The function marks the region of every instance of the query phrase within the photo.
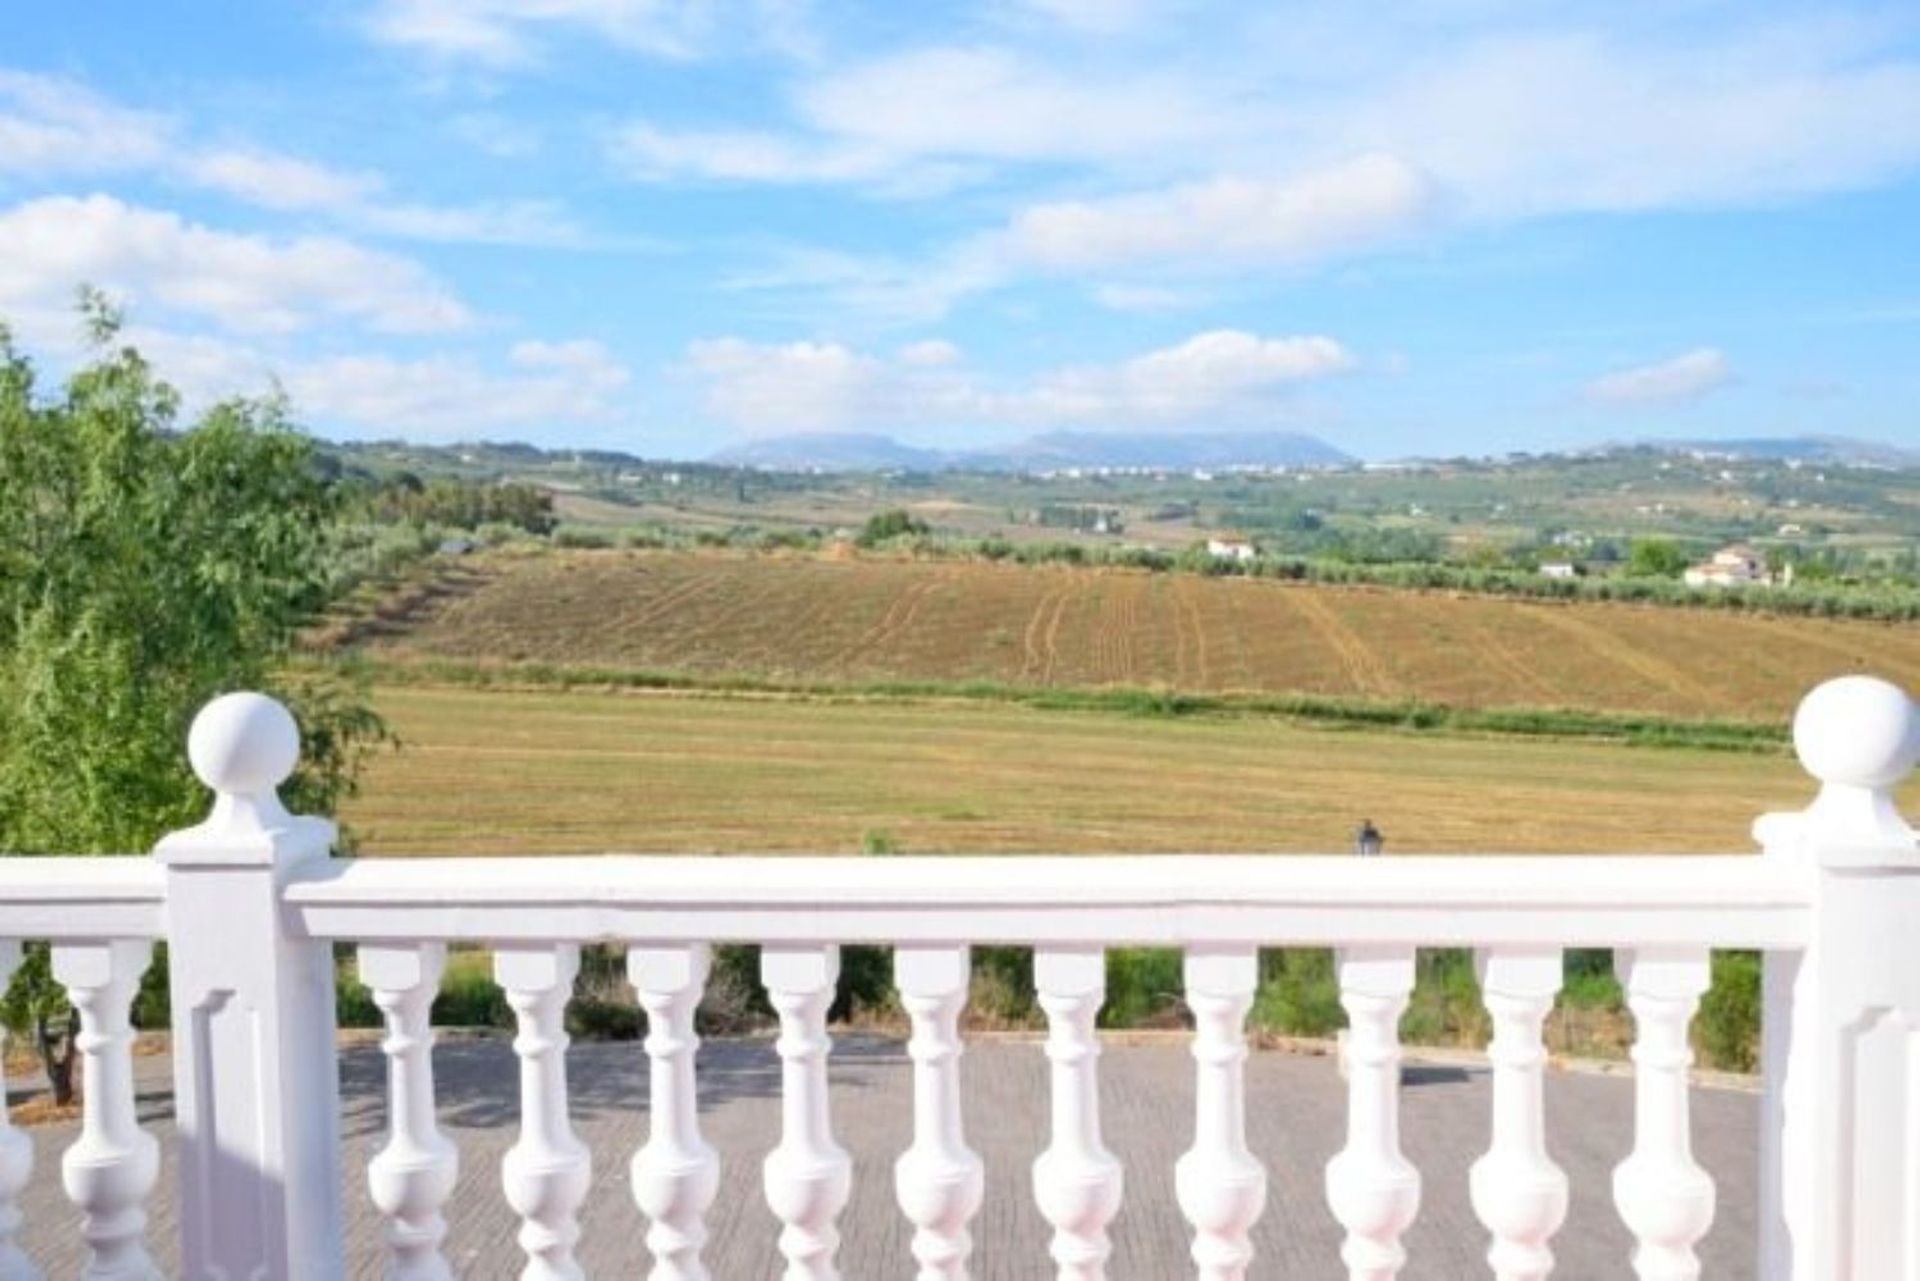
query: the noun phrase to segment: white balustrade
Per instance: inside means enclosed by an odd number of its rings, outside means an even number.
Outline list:
[[[1035,950],[1034,964],[1036,992],[1049,1024],[1045,1052],[1051,1067],[1051,1141],[1032,1168],[1036,1204],[1054,1229],[1049,1248],[1058,1281],[1102,1281],[1112,1246],[1106,1228],[1119,1210],[1125,1184],[1121,1165],[1103,1146],[1097,1073],[1100,1050],[1095,1030],[1096,1017],[1105,997],[1104,950],[1097,947],[1044,947]]]
[[[1547,1153],[1543,1087],[1547,1055],[1542,1039],[1542,1025],[1562,984],[1563,960],[1559,948],[1514,948],[1480,953],[1476,958],[1477,974],[1494,1033],[1487,1053],[1492,1069],[1492,1131],[1489,1149],[1471,1168],[1470,1189],[1473,1208],[1493,1239],[1487,1258],[1497,1281],[1545,1281],[1555,1263],[1549,1242],[1565,1220],[1569,1196],[1568,1178]]]
[[[1613,1188],[1616,1207],[1637,1241],[1631,1265],[1640,1281],[1697,1281],[1701,1268],[1693,1247],[1712,1224],[1715,1208],[1714,1183],[1694,1159],[1691,1144],[1688,1071],[1693,1061],[1687,1028],[1710,979],[1710,958],[1706,948],[1627,952],[1616,961],[1637,1028],[1631,1056],[1635,1066],[1635,1137],[1633,1151],[1614,1171]]]
[[[918,1281],[965,1281],[972,1244],[968,1226],[982,1204],[985,1174],[979,1157],[967,1146],[963,1131],[960,1092],[960,1063],[963,1047],[958,1028],[970,984],[970,951],[964,947],[901,947],[894,952],[895,983],[912,1027],[907,1050],[914,1066],[914,1142],[895,1164],[896,1193],[903,1213],[916,1227],[911,1249],[919,1266]]]
[[[1570,1189],[1549,1154],[1541,1034],[1567,947],[1613,948],[1637,1025],[1634,1141],[1613,1182],[1639,1281],[1695,1281],[1716,1193],[1690,1149],[1688,1031],[1720,947],[1763,951],[1766,1001],[1757,1274],[1762,1281],[1881,1281],[1920,1274],[1920,1160],[1920,839],[1900,815],[1894,794],[1920,757],[1920,718],[1905,691],[1867,677],[1845,677],[1814,690],[1795,717],[1794,746],[1821,791],[1810,806],[1756,824],[1765,857],[1191,857],[1014,859],[588,858],[334,860],[330,823],[287,813],[276,792],[298,762],[298,732],[286,709],[256,694],[217,698],[194,722],[188,757],[215,797],[207,821],[165,837],[150,860],[0,857],[0,980],[18,963],[18,939],[46,940],[80,1017],[84,1122],[60,1167],[89,1247],[86,1281],[158,1281],[143,1235],[159,1149],[136,1121],[129,1010],[155,940],[169,944],[181,1271],[189,1279],[335,1281],[344,1275],[333,948],[352,943],[387,1024],[388,1133],[366,1176],[386,1221],[387,1275],[397,1281],[448,1279],[444,1217],[459,1161],[435,1125],[430,1009],[448,944],[487,943],[518,1025],[521,1129],[500,1173],[526,1255],[524,1281],[572,1281],[591,1160],[568,1121],[564,1018],[583,943],[636,939],[628,967],[649,1021],[651,1132],[630,1165],[657,1281],[707,1281],[702,1255],[720,1167],[699,1126],[694,1023],[713,938],[755,938],[781,1032],[782,1132],[762,1171],[789,1281],[837,1281],[838,1222],[853,1173],[829,1126],[827,1017],[839,965],[834,940],[894,943],[897,982],[912,1031],[914,1137],[894,1168],[920,1281],[964,1281],[983,1190],[981,1165],[964,1140],[959,1085],[969,940],[1035,947],[1035,982],[1047,1029],[1052,1124],[1031,1176],[1059,1281],[1103,1281],[1126,1178],[1102,1141],[1097,1031],[1107,946],[1181,947],[1195,1028],[1195,1131],[1174,1177],[1201,1281],[1244,1279],[1267,1185],[1245,1136],[1244,1030],[1261,946],[1335,946],[1349,1027],[1346,1143],[1325,1174],[1350,1279],[1393,1281],[1422,1187],[1399,1147],[1400,1020],[1414,979],[1414,946],[1473,947],[1493,1027],[1491,1136],[1469,1179],[1496,1281],[1545,1281]],[[33,1146],[0,1116],[0,1281],[39,1281],[16,1239]],[[1613,1275],[1626,1260],[1582,1260],[1590,1275]]]
[[[1191,1251],[1200,1281],[1241,1281],[1253,1256],[1249,1232],[1265,1206],[1267,1186],[1265,1169],[1246,1147],[1243,1067],[1248,1054],[1243,1027],[1257,984],[1257,954],[1250,949],[1193,949],[1188,950],[1184,963],[1186,1000],[1196,1022],[1192,1050],[1196,1065],[1196,1110],[1194,1143],[1176,1165],[1176,1199],[1195,1232]]]
[[[11,1123],[7,1101],[4,1057],[7,1044],[5,1025],[0,1025],[0,1281],[39,1281],[40,1273],[14,1240],[23,1220],[18,1200],[31,1178],[34,1152],[31,1138]],[[0,940],[0,992],[5,990],[22,959],[21,945],[15,940]]]
[[[694,1020],[711,968],[710,951],[703,945],[665,947],[634,947],[628,952],[628,974],[648,1019],[644,1049],[649,1059],[649,1138],[632,1159],[630,1171],[634,1200],[651,1224],[645,1240],[654,1260],[650,1281],[707,1281],[709,1274],[700,1256],[707,1237],[704,1217],[718,1192],[719,1157],[702,1136],[699,1125],[695,1064],[699,1043]]]
[[[1406,1261],[1400,1238],[1417,1214],[1421,1188],[1420,1174],[1400,1153],[1398,1117],[1401,1059],[1397,1024],[1406,1007],[1416,972],[1412,948],[1370,948],[1343,951],[1336,962],[1341,999],[1350,1023],[1345,1052],[1348,1079],[1347,1146],[1328,1163],[1325,1179],[1328,1203],[1347,1234],[1341,1253],[1352,1281],[1392,1281]]]
[[[781,1024],[776,1049],[782,1061],[782,1128],[780,1141],[764,1162],[763,1178],[767,1202],[784,1226],[778,1242],[786,1262],[785,1281],[837,1281],[838,1218],[851,1192],[851,1158],[833,1141],[830,1122],[827,1062],[833,1045],[826,1029],[826,1015],[834,996],[840,966],[837,946],[764,947],[761,960],[762,979]]]
[[[495,976],[515,1014],[518,1030],[512,1046],[520,1061],[520,1135],[502,1162],[502,1178],[507,1200],[523,1221],[518,1240],[527,1257],[521,1281],[579,1281],[584,1275],[573,1254],[580,1232],[576,1215],[589,1187],[591,1158],[570,1127],[564,1053],[570,1040],[564,1028],[564,1013],[579,967],[579,949],[573,944],[502,947],[495,954]]]
[[[161,1274],[146,1251],[144,1203],[157,1178],[160,1157],[156,1140],[138,1126],[131,1053],[134,1035],[130,1019],[131,1005],[151,958],[152,944],[144,939],[55,945],[52,955],[52,974],[64,986],[81,1022],[76,1044],[81,1060],[82,1132],[62,1158],[64,1189],[83,1215],[83,1234],[91,1251],[83,1281],[160,1281]]]
[[[381,1048],[387,1060],[388,1141],[367,1167],[370,1196],[386,1218],[389,1281],[448,1281],[453,1276],[440,1248],[447,1230],[441,1211],[458,1178],[458,1150],[436,1128],[430,1014],[445,964],[445,945],[429,943],[410,946],[370,945],[358,949],[358,969],[387,1025]]]

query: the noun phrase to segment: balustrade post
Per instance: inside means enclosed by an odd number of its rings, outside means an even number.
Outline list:
[[[154,855],[166,868],[182,1272],[189,1281],[270,1276],[295,1281],[330,1281],[344,1274],[333,958],[330,944],[290,936],[281,915],[281,891],[289,881],[325,871],[335,833],[331,822],[288,814],[276,792],[298,763],[299,733],[286,708],[258,694],[238,693],[215,699],[195,718],[187,745],[194,772],[216,797],[208,820],[163,838]]]
[[[704,1218],[718,1191],[719,1157],[700,1133],[695,1069],[698,1044],[694,1018],[711,970],[710,950],[702,944],[672,947],[632,948],[628,955],[628,974],[648,1018],[644,1049],[649,1059],[649,1137],[631,1161],[630,1174],[635,1201],[650,1223],[646,1241],[654,1260],[651,1281],[707,1281],[709,1274],[700,1256],[707,1237]]]
[[[579,968],[579,946],[572,944],[498,946],[494,958],[495,976],[515,1014],[517,1028],[513,1048],[520,1061],[520,1135],[502,1161],[502,1184],[509,1204],[523,1220],[518,1239],[526,1257],[520,1281],[580,1281],[584,1274],[573,1253],[581,1231],[576,1217],[590,1182],[590,1155],[571,1129],[565,1062],[568,1039],[563,1018]]]
[[[40,1281],[41,1273],[18,1246],[14,1239],[23,1221],[18,1199],[30,1181],[34,1155],[33,1143],[28,1135],[12,1125],[8,1109],[4,1063],[7,1035],[4,1025],[0,1025],[0,1281]],[[5,990],[22,959],[22,950],[18,940],[0,940],[0,992]]]
[[[1181,1209],[1195,1230],[1191,1251],[1200,1281],[1241,1281],[1253,1256],[1249,1231],[1265,1207],[1267,1184],[1265,1169],[1246,1147],[1243,1067],[1248,1054],[1243,1026],[1257,985],[1257,959],[1254,950],[1189,948],[1184,959],[1186,1000],[1196,1022],[1191,1051],[1196,1063],[1196,1111],[1194,1143],[1176,1164],[1176,1194]]]
[[[827,1063],[833,1045],[825,1023],[840,968],[837,946],[764,947],[762,954],[762,978],[781,1023],[776,1049],[782,1061],[782,1130],[780,1142],[763,1163],[764,1190],[770,1207],[784,1225],[778,1244],[787,1262],[784,1281],[839,1281],[835,1256],[840,1240],[836,1222],[851,1193],[851,1160],[831,1135]]]
[[[984,1170],[980,1159],[965,1143],[960,1100],[960,1063],[963,1047],[957,1025],[967,999],[970,977],[970,955],[968,947],[898,947],[894,954],[895,981],[913,1029],[907,1049],[914,1064],[914,1132],[912,1145],[895,1163],[896,1196],[906,1217],[917,1226],[911,1249],[919,1266],[918,1281],[965,1281],[973,1243],[967,1226],[979,1209],[984,1195]]]
[[[370,1197],[387,1218],[388,1281],[450,1281],[452,1273],[439,1247],[448,1229],[440,1210],[458,1180],[458,1149],[442,1135],[436,1126],[430,1015],[445,965],[445,945],[361,946],[358,955],[359,974],[386,1019],[386,1035],[380,1046],[388,1061],[388,1142],[368,1165]]]
[[[1549,1243],[1566,1218],[1569,1196],[1568,1176],[1551,1160],[1546,1148],[1543,1083],[1547,1054],[1541,1038],[1542,1025],[1562,984],[1563,964],[1559,948],[1493,950],[1476,956],[1479,981],[1494,1030],[1488,1054],[1492,1070],[1492,1132],[1488,1151],[1471,1167],[1470,1194],[1477,1215],[1494,1239],[1487,1258],[1497,1281],[1545,1281],[1555,1262]]]
[[[1894,793],[1920,758],[1920,712],[1900,687],[1870,677],[1849,676],[1822,684],[1801,703],[1792,734],[1800,763],[1822,786],[1805,811],[1764,816],[1754,830],[1768,857],[1798,871],[1811,903],[1809,941],[1804,952],[1769,952],[1765,959],[1764,1068],[1759,1276],[1764,1281],[1866,1281],[1920,1274],[1920,1046],[1920,839],[1895,808]]]
[[[1710,980],[1710,955],[1705,947],[1635,950],[1618,956],[1617,963],[1637,1029],[1631,1055],[1635,1068],[1635,1142],[1631,1154],[1615,1169],[1613,1184],[1616,1207],[1637,1241],[1631,1264],[1639,1281],[1697,1281],[1701,1269],[1693,1247],[1711,1225],[1716,1204],[1713,1181],[1692,1157],[1688,1073],[1693,1060],[1687,1029]]]
[[[1124,1186],[1123,1168],[1103,1146],[1097,1076],[1099,1046],[1094,1023],[1105,996],[1104,951],[1097,947],[1036,949],[1034,970],[1038,998],[1049,1022],[1045,1051],[1051,1070],[1051,1142],[1031,1167],[1037,1205],[1054,1230],[1049,1249],[1057,1269],[1057,1281],[1103,1281],[1111,1246],[1106,1228],[1120,1208]]]
[[[1350,1019],[1346,1056],[1348,1075],[1347,1146],[1328,1163],[1325,1173],[1326,1195],[1334,1215],[1347,1231],[1341,1254],[1352,1281],[1393,1281],[1407,1258],[1399,1240],[1417,1215],[1421,1191],[1420,1174],[1400,1151],[1398,1114],[1401,1061],[1398,1026],[1414,983],[1415,957],[1411,948],[1379,947],[1346,949],[1340,953],[1337,968],[1342,1003]]]
[[[62,1172],[66,1193],[83,1214],[83,1233],[91,1250],[82,1281],[161,1281],[161,1274],[146,1251],[144,1203],[158,1176],[158,1142],[138,1126],[131,1054],[134,1035],[130,1019],[131,1004],[153,953],[149,940],[55,944],[52,954],[52,976],[65,987],[81,1023],[76,1045],[82,1060],[82,1131],[63,1157]]]

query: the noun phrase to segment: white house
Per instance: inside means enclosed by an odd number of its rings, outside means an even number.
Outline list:
[[[1242,536],[1214,536],[1208,539],[1207,548],[1209,554],[1217,558],[1242,562],[1248,562],[1254,559],[1257,553],[1252,542]]]
[[[1689,587],[1725,587],[1763,585],[1770,581],[1765,563],[1751,547],[1735,544],[1715,552],[1711,558],[1688,568],[1682,576]]]

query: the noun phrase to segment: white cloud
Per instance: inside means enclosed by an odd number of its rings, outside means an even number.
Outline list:
[[[0,309],[43,310],[68,306],[77,283],[92,282],[138,307],[155,307],[210,320],[236,333],[288,332],[327,322],[347,322],[385,333],[433,333],[463,328],[472,321],[468,311],[439,280],[410,259],[370,250],[337,238],[306,236],[280,240],[221,231],[184,220],[176,214],[129,205],[108,195],[47,197],[0,210]]]
[[[902,163],[919,158],[981,158],[1008,161],[1117,160],[1219,138],[1234,129],[1231,105],[1202,92],[1185,80],[1153,69],[1107,77],[1079,75],[998,48],[932,47],[889,57],[823,76],[799,90],[796,113],[816,132],[885,153]]]
[[[1012,252],[1021,260],[1049,269],[1086,270],[1126,263],[1204,259],[1216,263],[1297,263],[1398,240],[1421,228],[1432,217],[1435,201],[1431,186],[1417,170],[1393,157],[1376,153],[1325,169],[1276,181],[1224,178],[1098,201],[1077,201],[1034,206],[1017,215],[1008,231]]]
[[[617,421],[624,407],[619,394],[630,381],[630,372],[595,341],[523,342],[510,349],[504,373],[469,355],[435,355],[411,360],[368,352],[309,358],[215,336],[136,325],[125,335],[183,395],[190,413],[227,396],[260,394],[276,383],[290,396],[296,419],[364,434],[399,434],[414,438],[451,439],[506,432],[532,432],[568,424],[597,424]]]
[[[646,179],[831,184],[889,196],[938,194],[969,183],[983,192],[973,209],[1014,208],[998,225],[960,232],[916,261],[848,259],[815,290],[882,320],[926,321],[965,294],[1003,288],[1039,272],[1092,273],[1128,266],[1176,287],[1183,276],[1278,270],[1395,248],[1420,235],[1570,214],[1752,206],[1884,185],[1920,169],[1920,62],[1895,23],[1836,14],[1735,10],[1656,21],[1634,10],[1591,23],[1575,10],[1450,3],[1424,7],[1405,30],[1386,30],[1361,8],[1309,3],[1283,17],[1248,7],[1182,23],[1156,22],[1153,47],[1115,39],[1063,47],[1053,23],[1002,23],[998,42],[912,47],[821,70],[794,86],[785,123],[741,129],[643,126],[637,164]],[[1126,0],[1021,0],[1072,25],[1125,19]]]
[[[1355,358],[1336,340],[1316,336],[1267,338],[1234,330],[1215,330],[1116,364],[1075,366],[1046,372],[1020,385],[1000,386],[961,366],[957,349],[929,362],[923,344],[911,345],[890,361],[831,342],[757,343],[735,337],[696,341],[688,349],[686,367],[703,385],[706,407],[717,418],[755,432],[963,425],[1160,425],[1174,428],[1275,412],[1291,387],[1351,370]]]
[[[963,353],[954,343],[945,340],[928,339],[903,346],[897,353],[897,359],[905,365],[927,367],[950,365],[960,363]]]
[[[754,131],[738,130],[671,130],[644,121],[629,123],[615,134],[611,154],[626,173],[641,180],[658,181],[687,178],[781,184],[859,181],[883,174],[895,165],[891,157],[875,150]]]
[[[1668,405],[1695,400],[1728,383],[1733,375],[1724,353],[1714,348],[1699,348],[1660,362],[1622,370],[1594,379],[1585,388],[1586,398],[1597,404],[1616,407]]]
[[[1097,285],[1092,292],[1093,299],[1103,307],[1119,312],[1155,312],[1187,309],[1198,305],[1201,300],[1191,292],[1160,286],[1110,282]]]
[[[129,110],[65,79],[0,70],[0,174],[57,175],[143,167],[158,163],[168,153],[171,124],[163,115]]]
[[[198,185],[264,208],[283,210],[332,210],[359,205],[378,191],[383,184],[376,175],[341,172],[295,157],[254,149],[228,149],[203,152],[186,158],[182,164],[182,174]]]
[[[1095,34],[1109,35],[1133,29],[1150,17],[1158,6],[1151,0],[1020,0],[1024,6],[1033,12],[1073,29]]]
[[[697,0],[378,0],[366,21],[366,31],[377,40],[448,59],[506,68],[535,58],[539,31],[571,28],[635,52],[670,58],[690,57],[711,23],[710,5]]]
[[[611,391],[630,382],[630,371],[612,356],[603,344],[594,340],[573,340],[558,342],[527,340],[516,344],[510,349],[509,358],[514,365],[527,369],[549,371],[575,379],[585,387]]]
[[[253,145],[197,146],[172,119],[123,107],[72,81],[0,71],[0,177],[10,172],[37,178],[84,174],[151,173],[271,211],[322,214],[355,232],[436,242],[581,247],[602,242],[581,230],[558,205],[546,200],[504,200],[444,206],[396,199],[382,174],[333,168],[309,159]],[[629,248],[645,242],[622,240]]]
[[[1216,330],[1199,333],[1181,343],[1138,356],[1117,366],[1090,366],[1060,371],[1042,378],[1031,395],[1037,414],[1048,420],[1086,421],[1113,418],[1177,423],[1193,416],[1228,409],[1291,384],[1349,371],[1357,362],[1339,342],[1323,336],[1264,338],[1238,330]]]

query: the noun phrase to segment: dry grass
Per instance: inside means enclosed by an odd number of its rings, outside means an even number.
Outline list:
[[[1756,814],[1806,803],[1810,783],[1781,755],[1636,749],[1601,743],[1447,737],[1297,726],[1259,719],[1156,719],[989,704],[866,704],[604,692],[528,692],[415,687],[381,689],[378,700],[406,747],[380,759],[344,816],[369,854],[552,852],[857,852],[867,832],[886,832],[905,852],[1342,851],[1358,818],[1371,815],[1386,832],[1390,851],[1745,851]]]
[[[1920,630],[1906,625],[1761,617],[1657,607],[1556,603],[1124,571],[885,559],[590,551],[494,561],[479,589],[443,600],[374,647],[390,656],[593,664],[697,675],[742,674],[821,681],[911,680],[1296,692],[1482,706],[1550,706],[1696,717],[1783,719],[1812,684],[1846,670],[1870,670],[1908,684],[1920,684]]]

